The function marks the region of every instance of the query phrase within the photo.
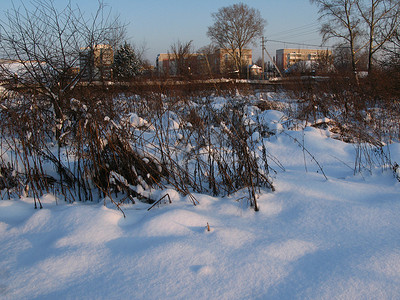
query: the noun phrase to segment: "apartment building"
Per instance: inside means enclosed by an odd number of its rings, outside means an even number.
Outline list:
[[[231,72],[236,71],[237,68],[234,57],[235,56],[237,60],[239,57],[239,51],[237,50],[235,51],[234,56],[232,50],[222,49],[217,49],[211,56],[210,62],[212,62],[212,70],[217,74],[222,74]],[[241,65],[247,67],[252,65],[252,49],[242,49],[242,61]]]
[[[85,80],[112,80],[112,67],[114,60],[114,51],[110,45],[95,45],[94,47],[86,48],[82,48],[80,54],[80,68],[83,72],[82,79]]]
[[[182,58],[177,58],[174,54],[166,53],[158,54],[156,61],[156,69],[160,74],[171,75],[182,75],[179,69],[183,67],[191,74],[196,75],[209,75],[210,73],[217,74],[225,74],[237,71],[237,68],[234,57],[231,50],[221,49],[217,49],[215,52],[207,55],[202,53],[193,53]],[[252,49],[244,49],[242,52],[242,66],[248,67],[248,66],[252,65]],[[236,50],[234,55],[238,58],[240,51]]]
[[[157,55],[156,64],[156,68],[159,74],[170,75],[186,75],[196,73],[198,73],[202,63],[202,58],[201,54],[193,53],[186,55],[182,57],[178,57],[174,54],[168,53],[162,53]]]
[[[332,53],[330,50],[312,49],[280,49],[276,51],[276,64],[278,68],[282,71],[284,71],[293,65],[301,61],[316,61],[321,59],[325,59],[331,57]]]

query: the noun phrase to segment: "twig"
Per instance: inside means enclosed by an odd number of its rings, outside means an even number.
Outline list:
[[[146,210],[149,211],[155,206],[161,203],[162,200],[166,197],[167,197],[170,204],[172,203],[171,198],[170,200],[170,196],[168,193],[166,194],[157,201],[150,207]]]
[[[281,133],[283,133],[289,137],[301,147],[302,147],[303,151],[305,151],[317,165],[322,173],[326,180],[328,180],[328,179],[325,173],[322,168],[322,167],[312,154],[306,149],[302,143],[301,143],[295,138],[284,131]]]

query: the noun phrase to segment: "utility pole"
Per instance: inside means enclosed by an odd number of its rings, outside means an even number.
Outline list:
[[[264,64],[265,66],[264,59],[264,48],[265,50],[264,43],[264,35],[262,38],[262,80],[266,79],[265,78],[265,69]]]
[[[270,60],[273,64],[280,75],[282,79],[283,77],[283,76],[281,72],[277,66],[275,62],[265,47],[265,41],[263,36],[262,39],[262,43],[263,49],[262,56],[264,61],[264,51],[266,52]]]

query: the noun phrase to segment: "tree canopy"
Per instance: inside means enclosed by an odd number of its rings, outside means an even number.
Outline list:
[[[266,22],[262,17],[259,11],[243,3],[233,4],[233,5],[220,8],[217,12],[212,14],[214,24],[208,28],[207,34],[214,43],[219,47],[229,51],[239,70],[242,65],[242,57],[244,48],[248,46],[250,43],[255,42],[255,39],[262,36]]]

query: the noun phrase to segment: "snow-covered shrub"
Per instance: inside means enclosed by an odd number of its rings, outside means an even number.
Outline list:
[[[98,152],[98,159],[89,161],[88,163],[91,167],[94,183],[104,191],[109,187],[110,181],[109,183],[110,174],[116,173],[122,176],[126,182],[126,184],[121,186],[117,184],[118,182],[113,181],[115,191],[118,192],[118,190],[125,189],[125,192],[131,193],[129,185],[135,186],[140,185],[144,188],[147,188],[159,182],[161,178],[163,169],[159,163],[152,158],[141,155],[130,146],[129,141],[123,141],[117,137],[112,138],[114,139],[108,141],[106,146]]]
[[[356,155],[354,169],[358,171],[369,170],[378,165],[391,166],[390,156],[386,155],[382,140],[394,137],[393,133],[385,131],[390,122],[381,120],[384,112],[389,112],[387,107],[372,107],[358,102],[355,90],[333,89],[323,92],[314,88],[291,94],[274,93],[251,95],[248,90],[243,97],[236,88],[217,95],[210,93],[160,86],[159,91],[155,88],[140,91],[136,94],[122,93],[114,94],[105,88],[82,88],[82,92],[72,95],[62,118],[55,120],[51,106],[30,95],[3,99],[0,113],[2,118],[1,138],[12,150],[14,157],[10,160],[12,169],[18,170],[19,178],[15,189],[18,193],[39,198],[44,192],[54,192],[68,201],[90,201],[107,197],[119,207],[126,199],[156,202],[153,191],[159,189],[172,188],[196,201],[191,195],[195,192],[217,195],[230,195],[240,190],[248,191],[248,201],[257,210],[257,194],[260,188],[274,189],[270,175],[269,155],[265,140],[271,136],[285,134],[285,130],[300,130],[310,125],[323,131],[330,131],[329,136],[354,143]],[[261,97],[280,102],[278,106],[283,112],[267,110],[265,106],[259,104]],[[280,167],[279,158],[273,157]]]
[[[400,168],[398,164],[396,163],[394,163],[393,170],[395,178],[399,181],[400,181]]]
[[[0,191],[4,190],[5,189],[9,191],[17,187],[18,185],[18,175],[16,171],[10,163],[5,163],[3,160],[0,164]]]

